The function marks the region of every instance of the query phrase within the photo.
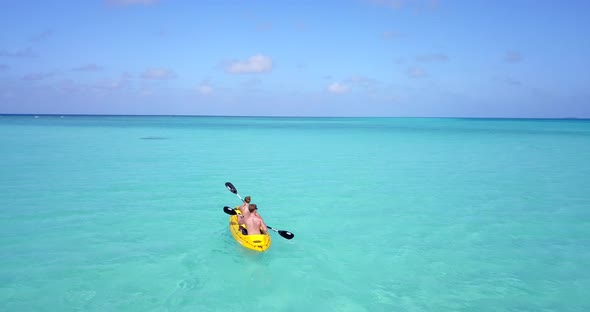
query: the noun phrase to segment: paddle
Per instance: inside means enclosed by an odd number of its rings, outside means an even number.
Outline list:
[[[224,212],[230,215],[237,215],[237,212],[233,209],[227,206],[223,206],[225,207],[223,208]]]
[[[278,230],[271,227],[267,225],[267,228],[272,230],[278,233],[283,237],[290,240],[291,239],[294,237],[294,234],[288,231],[282,230]],[[233,209],[227,206],[224,206],[223,211],[224,209],[224,212],[230,215],[237,215],[237,212]]]
[[[270,226],[267,225],[267,228],[272,230],[276,232],[284,238],[289,240],[293,238],[294,238],[294,234],[288,231],[275,229]],[[231,182],[226,182],[225,185],[228,190],[233,193],[236,194],[241,201],[244,202],[244,201],[238,193],[236,189]],[[224,212],[230,215],[234,215],[237,214],[234,210],[226,206],[224,208]]]

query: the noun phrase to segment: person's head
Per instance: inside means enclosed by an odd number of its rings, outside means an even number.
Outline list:
[[[251,211],[251,213],[257,210],[257,205],[255,204],[249,204],[248,209],[250,213]]]
[[[251,200],[251,197],[250,196],[246,196],[244,199],[245,202],[249,204]]]

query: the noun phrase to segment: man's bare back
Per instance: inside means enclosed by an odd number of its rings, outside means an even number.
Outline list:
[[[261,234],[260,227],[261,229],[262,224],[262,220],[252,215],[249,215],[251,216],[245,218],[245,222],[246,228],[248,232],[248,235],[252,235]]]
[[[257,206],[254,204],[250,204],[248,207],[249,214],[243,218],[242,224],[244,223],[248,232],[248,235],[253,235],[265,233],[267,232],[267,227],[264,222],[262,218],[258,215],[257,210]]]

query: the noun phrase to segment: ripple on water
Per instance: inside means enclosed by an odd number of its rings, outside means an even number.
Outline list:
[[[96,291],[92,290],[70,290],[64,294],[63,299],[66,302],[70,305],[80,308],[84,306],[90,302],[96,295]]]
[[[153,136],[149,136],[147,137],[143,137],[139,139],[146,140],[164,140],[168,138],[162,137]]]

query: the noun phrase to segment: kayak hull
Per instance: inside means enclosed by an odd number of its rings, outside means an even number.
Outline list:
[[[238,215],[231,215],[229,219],[229,228],[232,235],[235,240],[243,246],[248,249],[260,252],[266,251],[271,245],[272,241],[270,236],[268,232],[264,234],[256,235],[244,235],[242,232],[238,223]],[[239,213],[241,213],[237,206],[234,210]]]

